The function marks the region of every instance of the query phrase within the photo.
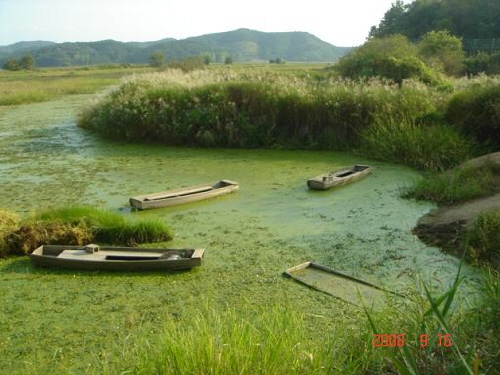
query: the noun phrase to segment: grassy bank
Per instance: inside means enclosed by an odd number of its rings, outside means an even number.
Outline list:
[[[171,231],[164,222],[155,219],[141,220],[132,220],[118,213],[84,206],[77,206],[51,210],[35,214],[20,221],[15,222],[6,213],[2,216],[6,219],[0,222],[4,255],[8,253],[21,255],[26,254],[43,244],[83,245],[94,242],[134,246],[139,243],[166,242],[172,239]]]
[[[498,172],[493,168],[487,166],[482,168],[462,168],[458,167],[443,173],[429,173],[419,180],[412,186],[403,191],[403,197],[413,199],[429,201],[435,202],[439,205],[452,205],[487,196],[499,190],[499,181]]]

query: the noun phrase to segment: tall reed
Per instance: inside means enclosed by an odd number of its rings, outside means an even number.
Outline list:
[[[169,318],[164,321],[163,329],[157,341],[130,346],[122,355],[124,359],[110,366],[100,363],[103,374],[133,373],[138,374],[215,374],[213,375],[254,374],[327,374],[332,373],[355,374],[364,373],[375,362],[374,369],[380,365],[381,359],[369,351],[369,331],[365,330],[358,336],[345,337],[346,327],[341,323],[337,326],[325,326],[319,334],[317,329],[310,330],[307,315],[297,311],[290,305],[251,306],[247,301],[243,305],[237,308],[213,309],[207,302],[197,311],[186,311],[177,318]]]
[[[138,76],[128,80],[119,88],[95,106],[85,111],[79,119],[80,126],[97,131],[108,137],[139,141],[157,141],[170,145],[185,145],[229,147],[290,147],[332,149],[342,149],[359,146],[359,132],[366,128],[382,113],[397,119],[421,117],[435,110],[429,90],[425,85],[413,84],[402,90],[385,82],[375,80],[362,84],[325,75],[322,80],[318,80],[317,75],[295,75],[264,71],[247,71],[239,72],[206,70],[185,74],[174,70],[155,75]]]

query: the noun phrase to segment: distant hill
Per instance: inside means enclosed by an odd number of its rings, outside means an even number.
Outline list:
[[[30,42],[20,42],[6,46],[0,46],[0,60],[5,59],[12,55],[25,53],[28,52],[32,52],[44,47],[51,46],[56,44],[55,42],[43,41],[32,41]]]
[[[22,42],[0,48],[0,65],[8,58],[17,58],[27,53],[31,53],[35,60],[37,66],[43,67],[54,66],[74,66],[119,63],[148,63],[150,55],[159,51],[165,52],[167,61],[179,60],[191,56],[201,55],[210,57],[212,62],[223,62],[228,56],[232,58],[234,62],[263,61],[279,58],[292,62],[332,62],[337,60],[347,52],[350,48],[333,46],[306,32],[281,32],[269,33],[246,29],[239,29],[232,31],[205,35],[179,40],[169,38],[157,41],[147,42],[120,42],[112,40],[106,40],[95,42],[56,43],[50,42]]]

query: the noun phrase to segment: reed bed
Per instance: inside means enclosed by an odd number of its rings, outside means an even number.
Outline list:
[[[188,72],[172,69],[159,73],[136,75],[126,78],[118,88],[93,106],[83,111],[79,119],[79,125],[113,139],[120,139],[135,142],[153,142],[168,145],[185,145],[203,147],[288,148],[337,150],[358,149],[367,156],[405,164],[418,169],[440,171],[456,165],[478,150],[477,142],[489,141],[472,137],[459,122],[446,121],[447,114],[465,91],[470,90],[487,81],[489,86],[496,87],[498,79],[482,77],[452,81],[438,86],[429,86],[417,81],[405,81],[403,87],[379,78],[361,82],[334,76],[326,70],[233,69],[225,67]],[[488,115],[492,128],[491,133],[497,127],[491,110]]]

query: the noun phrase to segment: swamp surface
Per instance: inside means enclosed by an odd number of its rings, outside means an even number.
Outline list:
[[[37,366],[54,369],[65,359],[65,370],[85,371],[132,337],[157,334],[158,321],[192,311],[202,303],[217,307],[284,303],[321,320],[318,331],[343,316],[354,324],[359,312],[352,306],[281,276],[285,269],[310,260],[398,292],[415,289],[420,280],[442,289],[452,284],[459,265],[459,260],[419,241],[411,232],[416,222],[432,205],[399,198],[400,189],[420,177],[409,168],[364,159],[348,153],[305,151],[171,148],[157,145],[129,144],[104,140],[76,126],[76,114],[93,98],[85,94],[42,103],[0,108],[0,207],[24,215],[35,211],[76,204],[89,204],[139,217],[159,217],[172,227],[175,237],[167,246],[206,247],[204,266],[192,271],[169,274],[122,274],[35,269],[26,257],[0,260],[0,367],[19,374]],[[236,193],[195,204],[140,212],[132,212],[127,204],[130,196],[220,180],[224,178],[237,181],[242,185]],[[373,164],[373,175],[351,185],[325,192],[311,191],[306,188],[306,178],[352,163]],[[467,298],[481,281],[480,271],[463,266],[462,297]]]

